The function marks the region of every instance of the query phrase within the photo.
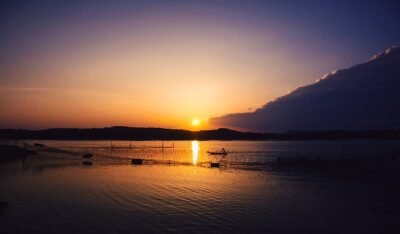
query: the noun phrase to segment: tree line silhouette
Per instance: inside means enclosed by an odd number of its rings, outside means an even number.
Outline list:
[[[241,132],[223,128],[212,130],[193,131],[178,129],[152,128],[143,128],[115,126],[116,127],[96,128],[58,128],[39,130],[13,129],[0,129],[0,139],[31,139],[54,140],[146,140],[302,140],[335,139],[389,139],[400,138],[400,130],[380,130],[358,131],[333,130],[329,131],[292,131],[284,133],[265,133]]]

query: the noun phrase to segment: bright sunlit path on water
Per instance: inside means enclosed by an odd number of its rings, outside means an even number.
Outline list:
[[[197,164],[198,154],[198,153],[200,149],[199,144],[197,140],[193,141],[192,142],[192,150],[193,160],[193,164],[195,165]]]

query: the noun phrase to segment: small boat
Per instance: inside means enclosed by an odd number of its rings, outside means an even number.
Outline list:
[[[91,166],[94,164],[92,162],[88,161],[82,161],[82,166]]]
[[[32,144],[37,147],[45,147],[44,144],[36,143]]]
[[[131,161],[133,165],[142,165],[143,164],[143,160],[141,159],[132,159]]]
[[[225,152],[215,152],[207,151],[208,154],[213,155],[226,155],[229,153]]]

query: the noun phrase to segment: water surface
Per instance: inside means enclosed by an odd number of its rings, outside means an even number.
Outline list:
[[[166,232],[228,232],[235,233],[252,232],[317,233],[351,233],[396,232],[399,209],[398,198],[400,194],[397,187],[378,183],[368,183],[336,177],[310,175],[272,170],[268,167],[247,167],[225,166],[218,168],[210,168],[206,162],[221,160],[207,155],[207,150],[218,150],[223,147],[233,154],[234,158],[225,160],[235,162],[251,162],[272,161],[276,155],[295,154],[299,146],[306,152],[316,152],[316,145],[335,145],[340,155],[343,143],[323,142],[226,142],[220,141],[196,142],[174,142],[175,148],[165,148],[173,142],[164,142],[164,149],[160,148],[163,142],[132,142],[137,148],[128,149],[115,147],[112,156],[107,153],[107,146],[110,142],[54,142],[45,141],[45,145],[60,146],[75,151],[95,152],[95,156],[85,164],[79,155],[44,152],[23,160],[0,165],[0,200],[7,200],[10,204],[6,212],[0,219],[0,231],[11,232]],[[130,165],[128,158],[134,156],[147,156],[149,160],[175,160],[189,163]],[[129,145],[129,142],[113,142],[114,146]],[[359,144],[371,145],[371,142]]]

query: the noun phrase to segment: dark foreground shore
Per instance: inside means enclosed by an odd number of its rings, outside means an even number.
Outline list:
[[[0,145],[0,163],[22,159],[28,157],[28,156],[36,154],[36,152],[31,150],[24,149],[17,146],[5,145]]]
[[[37,152],[30,150],[25,149],[17,146],[5,145],[0,145],[0,164],[3,163],[16,160],[23,159],[31,155],[37,154],[35,153]],[[0,217],[3,215],[5,211],[9,204],[7,201],[4,201],[0,200]]]

